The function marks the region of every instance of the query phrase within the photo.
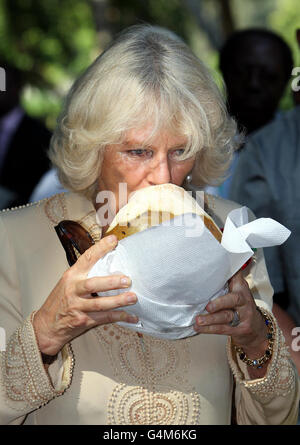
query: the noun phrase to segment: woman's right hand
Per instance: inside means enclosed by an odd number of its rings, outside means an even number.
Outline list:
[[[88,273],[94,264],[107,253],[115,248],[118,242],[116,236],[112,235],[102,239],[83,253],[74,265],[65,272],[43,305],[35,314],[33,322],[38,344],[41,352],[48,355],[56,355],[66,343],[93,327],[100,325],[122,321],[122,322],[137,323],[138,319],[130,315],[123,310],[113,311],[113,309],[135,304],[137,300],[136,294],[129,292],[125,292],[116,296],[102,297],[91,297],[92,293],[102,292],[114,289],[126,288],[130,286],[131,282],[130,278],[123,275],[115,275],[100,277],[87,278]],[[122,283],[121,279],[127,279],[127,283]]]

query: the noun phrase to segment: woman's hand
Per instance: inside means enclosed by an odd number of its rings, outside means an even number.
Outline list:
[[[127,288],[131,282],[129,278],[122,275],[115,275],[104,277],[87,278],[87,274],[95,263],[107,253],[115,248],[118,241],[114,235],[104,238],[86,251],[71,268],[66,271],[43,305],[37,312],[34,317],[33,323],[40,351],[48,355],[56,355],[66,343],[95,326],[119,321],[137,323],[137,318],[127,314],[124,310],[116,311],[112,310],[136,303],[137,299],[135,293],[127,292],[115,296],[105,297],[91,297],[92,293],[102,292],[114,289]]]
[[[260,313],[256,310],[256,305],[247,283],[240,270],[228,282],[230,292],[208,303],[206,307],[208,314],[204,315],[198,316],[194,328],[196,332],[218,334],[231,336],[234,344],[242,347],[249,358],[254,359],[263,356],[268,345],[267,334],[267,328],[264,320]],[[240,323],[235,327],[230,326],[235,311],[238,312]]]

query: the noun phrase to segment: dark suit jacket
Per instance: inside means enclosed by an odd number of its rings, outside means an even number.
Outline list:
[[[35,186],[41,177],[50,167],[50,162],[46,153],[50,143],[51,133],[41,122],[26,115],[24,115],[15,133],[11,139],[2,168],[0,172],[0,186],[14,192],[18,197],[8,204],[8,207],[26,204]]]

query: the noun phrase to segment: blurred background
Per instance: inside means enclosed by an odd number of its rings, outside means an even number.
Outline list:
[[[55,125],[56,118],[60,110],[62,99],[73,81],[105,47],[119,31],[130,25],[138,23],[148,23],[167,27],[183,38],[206,64],[215,71],[216,80],[221,86],[221,77],[218,66],[218,55],[223,43],[233,31],[253,27],[262,27],[274,31],[285,39],[292,50],[294,58],[294,66],[300,66],[299,51],[295,37],[295,31],[300,22],[300,0],[125,0],[0,0],[0,51],[1,59],[21,70],[25,81],[21,98],[23,107],[29,115],[43,120],[51,131]],[[293,107],[290,82],[280,102],[280,108],[286,110]]]

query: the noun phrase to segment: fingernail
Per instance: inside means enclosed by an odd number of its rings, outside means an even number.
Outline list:
[[[127,303],[136,303],[137,299],[136,295],[132,294],[131,294],[127,296],[126,299]]]
[[[204,319],[201,317],[197,317],[197,324],[200,325],[204,324]]]
[[[206,306],[206,310],[208,311],[212,311],[216,308],[215,307],[214,303],[210,303]]]
[[[121,277],[120,283],[125,286],[129,286],[131,282],[130,278],[128,277],[123,277],[122,279]]]
[[[127,322],[132,323],[137,323],[138,321],[138,317],[134,316],[130,316],[127,318]]]

